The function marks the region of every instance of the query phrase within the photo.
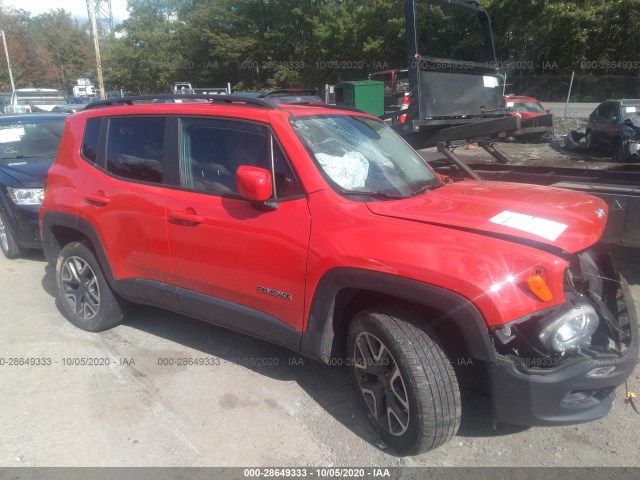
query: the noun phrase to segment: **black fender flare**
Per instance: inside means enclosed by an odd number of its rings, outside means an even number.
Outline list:
[[[336,268],[325,273],[319,282],[314,294],[309,313],[307,328],[302,336],[300,348],[301,353],[328,363],[331,357],[334,337],[334,325],[335,301],[340,291],[347,288],[365,290],[395,297],[445,312],[456,324],[463,334],[463,339],[472,357],[478,360],[495,363],[496,355],[483,317],[476,307],[467,299],[457,294],[433,285],[385,273],[351,268]]]
[[[61,247],[58,243],[53,232],[53,228],[57,226],[67,228],[78,232],[88,238],[108,281],[111,283],[114,278],[111,268],[106,255],[103,249],[101,239],[91,223],[83,219],[67,213],[59,212],[45,212],[43,215],[41,229],[43,248],[46,260],[51,265],[55,265],[58,254]]]

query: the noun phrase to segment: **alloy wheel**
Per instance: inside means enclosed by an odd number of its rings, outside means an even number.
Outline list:
[[[70,306],[81,319],[86,320],[90,320],[95,317],[98,312],[100,305],[100,290],[97,277],[87,262],[81,258],[76,256],[71,256],[63,263],[61,274],[61,280],[64,296]]]
[[[410,421],[410,411],[408,391],[398,364],[387,346],[376,336],[368,332],[363,332],[357,337],[354,348],[354,363],[358,384],[370,411],[380,426],[394,436],[401,436],[408,430]]]

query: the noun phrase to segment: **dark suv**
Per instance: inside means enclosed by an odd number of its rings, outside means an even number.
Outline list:
[[[621,162],[627,160],[640,160],[640,99],[634,100],[608,100],[599,105],[592,113],[589,118],[589,122],[586,131],[586,147],[597,147],[611,153],[615,162]]]
[[[25,249],[41,248],[38,218],[39,208],[44,196],[44,179],[47,171],[53,163],[61,140],[66,115],[59,114],[0,115],[0,249],[7,258],[12,259],[19,258]]]
[[[40,219],[46,257],[55,268],[58,300],[65,318],[84,330],[99,332],[122,322],[128,301],[159,306],[271,341],[325,363],[349,366],[360,395],[381,438],[401,454],[414,454],[440,446],[456,433],[461,416],[460,384],[472,379],[491,396],[496,422],[530,425],[562,425],[602,418],[611,408],[614,389],[632,373],[638,353],[638,323],[626,283],[618,276],[608,255],[594,247],[606,224],[607,208],[602,200],[572,191],[509,183],[465,181],[444,185],[425,161],[382,121],[362,113],[323,106],[274,105],[271,101],[237,96],[215,96],[208,103],[136,104],[130,98],[97,103],[68,119],[59,155],[50,171]]]

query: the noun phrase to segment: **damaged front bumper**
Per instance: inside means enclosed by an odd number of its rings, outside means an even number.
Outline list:
[[[590,302],[598,313],[600,324],[589,345],[564,354],[550,353],[540,344],[536,343],[535,331],[550,318],[556,317],[559,310],[571,308],[571,304],[513,322],[510,328],[513,338],[505,340],[504,334],[494,331],[497,360],[489,366],[495,421],[521,425],[563,425],[587,422],[605,416],[611,409],[615,389],[629,378],[638,362],[638,318],[627,283],[615,271],[608,255],[588,251],[575,255],[568,273],[567,297]]]
[[[628,157],[636,157],[636,158],[640,156],[640,141],[632,140],[627,140],[625,143],[626,153]]]

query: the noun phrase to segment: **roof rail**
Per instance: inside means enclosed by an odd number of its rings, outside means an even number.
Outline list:
[[[238,95],[210,94],[158,94],[154,95],[144,95],[115,98],[89,103],[84,110],[121,105],[133,105],[151,100],[164,99],[195,100],[208,100],[211,104],[218,103],[231,105],[252,106],[270,109],[279,109],[279,107],[268,101],[260,98],[250,97],[246,97]]]
[[[361,113],[366,114],[366,112],[358,108],[345,105],[325,104],[311,104],[308,102],[301,102],[293,105],[302,105],[327,109],[341,110],[354,112],[357,113]]]
[[[259,98],[265,98],[269,96],[279,96],[277,95],[286,96],[293,96],[297,94],[300,95],[313,95],[317,96],[318,94],[315,89],[307,88],[294,88],[290,89],[278,89],[269,91],[260,95]]]

